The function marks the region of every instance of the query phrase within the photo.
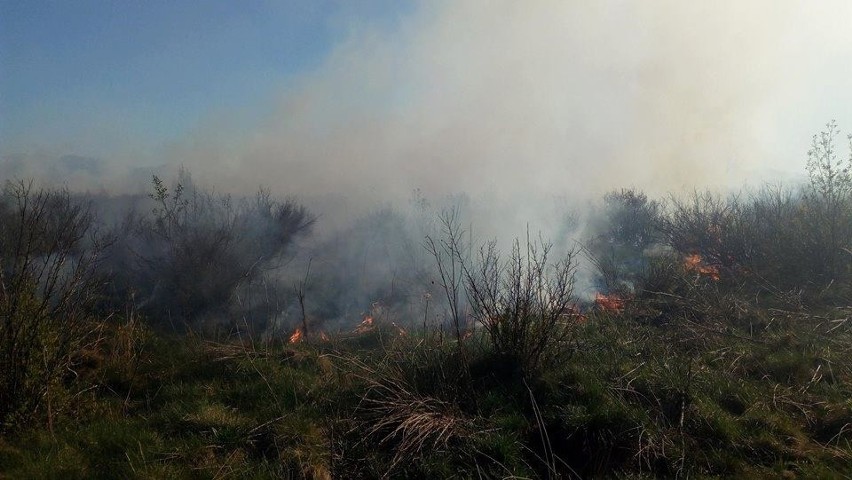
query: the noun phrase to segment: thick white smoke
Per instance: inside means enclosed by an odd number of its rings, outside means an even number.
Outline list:
[[[316,197],[335,197],[319,207],[327,220],[354,216],[362,205],[407,199],[415,188],[432,198],[462,192],[499,211],[497,218],[542,224],[555,196],[586,197],[614,188],[634,186],[655,194],[695,187],[732,187],[801,174],[810,136],[833,117],[843,129],[852,131],[852,28],[852,1],[767,0],[698,2],[672,0],[534,1],[425,1],[394,25],[349,22],[345,38],[319,67],[289,79],[262,112],[230,114],[222,111],[204,120],[192,134],[171,145],[154,147],[142,156],[147,163],[187,167],[200,182],[227,191],[249,192],[262,183],[276,193],[294,194],[314,205]],[[132,152],[117,149],[113,156],[100,154],[110,173],[135,167],[136,141]],[[135,175],[144,190],[150,172],[143,170]]]
[[[475,196],[488,192],[519,199],[531,192],[593,193],[627,184],[659,192],[695,185],[728,186],[782,172],[800,172],[810,135],[831,117],[851,129],[852,35],[847,25],[852,13],[850,2],[749,1],[697,2],[665,1],[632,2],[614,0],[602,2],[426,2],[391,31],[358,26],[318,70],[304,75],[286,89],[273,112],[250,135],[231,140],[226,132],[203,130],[173,151],[173,156],[201,175],[225,175],[249,186],[262,182],[298,195],[331,192],[370,194],[378,198],[407,194],[414,188],[439,194],[463,191]]]
[[[407,218],[381,213],[382,206],[404,207],[415,189],[431,201],[432,214],[447,205],[463,203],[465,228],[479,240],[496,237],[504,241],[538,231],[564,248],[584,233],[565,221],[566,210],[584,210],[585,202],[612,188],[636,187],[654,195],[694,188],[724,189],[802,175],[810,137],[833,117],[845,131],[852,131],[852,1],[732,0],[705,2],[666,0],[440,1],[425,1],[394,25],[350,23],[345,38],[317,68],[290,78],[262,111],[219,112],[203,120],[194,132],[170,145],[140,149],[138,140],[126,149],[62,152],[55,154],[24,152],[6,158],[6,174],[53,176],[75,188],[148,191],[151,170],[140,166],[162,165],[158,171],[187,167],[198,183],[228,192],[250,193],[263,184],[275,194],[292,194],[320,216],[313,244],[320,245],[318,253],[303,247],[301,267],[288,269],[285,283],[299,280],[310,261],[335,279],[345,293],[329,300],[328,317],[349,317],[369,302],[399,295],[400,273],[421,254],[422,228],[404,233]]]

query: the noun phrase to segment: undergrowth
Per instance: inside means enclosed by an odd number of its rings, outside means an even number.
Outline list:
[[[621,313],[590,313],[583,324],[575,326],[568,360],[533,377],[526,376],[517,360],[497,354],[479,332],[464,340],[463,348],[435,332],[400,333],[380,326],[361,335],[294,345],[280,343],[212,342],[199,338],[174,337],[136,328],[129,322],[112,327],[80,372],[94,387],[73,400],[74,415],[55,422],[53,431],[37,428],[11,433],[0,442],[0,471],[9,478],[582,478],[647,476],[832,478],[852,474],[852,363],[849,359],[852,331],[846,308],[811,314],[743,304],[740,319],[717,318],[683,307],[661,313],[659,301],[649,294]]]

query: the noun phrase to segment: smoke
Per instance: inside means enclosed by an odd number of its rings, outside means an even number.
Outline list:
[[[319,67],[287,79],[276,99],[255,113],[219,111],[204,119],[192,133],[170,145],[157,145],[135,162],[128,159],[139,150],[137,141],[131,151],[116,150],[107,164],[186,166],[201,181],[229,191],[250,192],[260,183],[278,192],[308,197],[330,194],[366,202],[406,198],[414,188],[435,196],[464,192],[485,202],[540,203],[550,194],[582,197],[629,185],[659,194],[692,186],[727,187],[799,173],[810,137],[830,118],[838,118],[841,127],[852,128],[852,113],[841,107],[852,100],[852,37],[845,20],[852,17],[852,4],[843,0],[809,2],[772,0],[705,2],[608,0],[601,2],[561,1],[520,2],[450,1],[423,2],[395,23],[339,22],[348,33]]]
[[[169,145],[157,145],[137,158],[138,140],[130,151],[98,152],[101,163],[73,159],[74,173],[37,167],[36,157],[6,157],[6,172],[47,173],[78,188],[148,189],[151,172],[186,167],[200,183],[224,192],[249,193],[262,184],[276,194],[294,195],[320,216],[316,231],[320,244],[332,245],[334,231],[345,231],[385,205],[402,205],[418,190],[436,205],[464,204],[465,220],[477,238],[523,236],[527,227],[566,246],[579,227],[566,226],[565,212],[613,188],[635,187],[654,195],[696,187],[720,189],[801,176],[811,135],[833,117],[846,132],[852,128],[852,34],[852,3],[845,0],[802,1],[776,0],[689,2],[674,0],[536,1],[425,1],[395,23],[340,22],[347,33],[320,66],[287,79],[276,96],[257,112],[214,112],[185,137]],[[357,246],[340,247],[341,258],[364,256]],[[367,233],[352,234],[367,248],[372,240]],[[419,243],[423,237],[412,233],[405,241]]]
[[[333,192],[382,199],[407,195],[415,188],[438,195],[461,192],[515,199],[544,192],[589,195],[620,186],[636,186],[656,193],[695,186],[736,186],[753,177],[800,171],[810,136],[829,118],[840,116],[841,125],[852,125],[848,110],[837,107],[850,99],[852,39],[843,19],[852,18],[852,6],[847,2],[756,1],[752,2],[589,2],[563,1],[555,2],[428,2],[390,30],[357,25],[320,68],[296,79],[252,133],[231,139],[226,132],[202,129],[172,150],[172,156],[202,175],[231,179],[233,188],[248,188],[261,183],[299,195]]]

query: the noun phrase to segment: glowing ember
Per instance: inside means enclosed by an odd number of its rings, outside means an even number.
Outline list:
[[[399,326],[394,322],[392,322],[392,326],[396,329],[398,334],[401,336],[406,336],[407,334],[406,330]]]
[[[607,295],[600,293],[596,293],[595,302],[599,309],[606,312],[619,313],[623,310],[625,303],[625,299],[615,294]]]
[[[580,308],[576,305],[571,305],[563,310],[561,316],[566,320],[577,324],[581,324],[587,322],[587,317],[581,312]]]
[[[302,330],[298,328],[297,328],[294,333],[290,336],[289,343],[293,344],[298,343],[302,341],[304,336]]]
[[[684,265],[687,270],[693,270],[699,267],[702,263],[702,256],[696,253],[696,254],[687,255],[684,259]]]
[[[359,325],[355,328],[354,333],[364,333],[370,331],[373,327],[374,321],[372,316],[367,315]]]
[[[700,275],[708,277],[714,281],[720,281],[720,272],[718,267],[714,265],[709,265],[705,264],[701,255],[696,253],[686,256],[684,259],[684,267],[687,271],[697,273]]]

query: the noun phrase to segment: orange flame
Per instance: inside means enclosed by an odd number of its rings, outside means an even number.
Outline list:
[[[707,277],[714,281],[720,281],[720,272],[718,266],[705,264],[700,254],[694,253],[696,254],[687,255],[684,259],[684,268],[690,272],[694,272]]]
[[[597,292],[595,298],[595,303],[599,308],[601,310],[606,312],[619,313],[624,310],[625,299],[615,294],[607,295]]]
[[[355,333],[364,333],[372,329],[374,321],[372,316],[366,315],[363,320],[355,329]]]
[[[303,333],[301,329],[297,328],[294,333],[290,336],[289,341],[289,343],[293,344],[301,342],[303,339]]]

